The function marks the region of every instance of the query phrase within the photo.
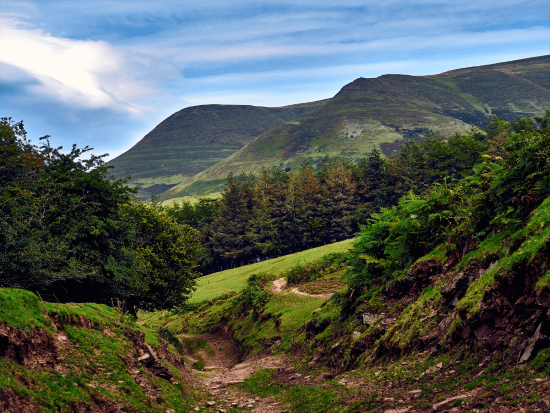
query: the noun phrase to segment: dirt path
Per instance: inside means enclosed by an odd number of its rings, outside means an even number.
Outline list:
[[[283,293],[283,291],[286,287],[287,283],[286,279],[283,277],[273,281],[273,283],[271,287],[271,291],[278,294]]]
[[[274,293],[279,294],[284,294],[290,292],[301,296],[305,296],[315,298],[329,298],[335,293],[315,294],[311,294],[299,291],[297,287],[285,291],[287,284],[286,278],[280,278],[275,280],[270,288]]]
[[[272,398],[257,398],[237,386],[254,373],[262,368],[281,369],[287,368],[289,362],[284,356],[275,356],[253,357],[239,363],[235,355],[233,344],[230,340],[217,336],[197,336],[193,339],[205,339],[208,343],[209,349],[202,349],[193,355],[185,354],[191,365],[200,358],[205,363],[204,371],[193,370],[192,374],[198,385],[209,391],[212,397],[204,401],[204,406],[209,401],[215,401],[217,408],[243,407],[252,408],[251,412],[260,413],[279,413],[284,409]]]

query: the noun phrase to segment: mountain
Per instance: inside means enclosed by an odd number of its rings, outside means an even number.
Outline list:
[[[180,182],[186,177],[190,177],[217,163],[237,151],[260,134],[313,110],[322,105],[324,101],[314,102],[273,108],[244,105],[204,105],[185,108],[173,114],[158,125],[133,147],[118,157],[108,162],[108,165],[116,167],[111,171],[116,179],[131,175],[131,183],[144,192],[159,193]]]
[[[516,116],[531,116],[543,114],[543,107],[550,107],[550,56],[538,57],[490,65],[460,69],[429,76],[386,75],[375,78],[359,78],[344,86],[334,97],[310,112],[265,132],[222,161],[175,186],[161,195],[162,199],[193,195],[205,195],[219,191],[229,171],[235,173],[257,171],[262,167],[279,167],[288,171],[299,166],[305,160],[316,165],[326,156],[355,161],[370,154],[373,149],[379,149],[386,155],[396,151],[405,139],[420,139],[429,131],[440,132],[444,137],[467,130],[474,126],[484,126],[493,114],[512,121]]]

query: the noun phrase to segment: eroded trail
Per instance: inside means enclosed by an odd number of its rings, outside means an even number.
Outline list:
[[[287,282],[285,278],[281,278],[274,280],[270,288],[274,293],[279,294],[286,294],[290,292],[301,296],[305,296],[315,298],[329,298],[335,293],[313,294],[307,293],[300,291],[296,286],[290,290],[286,289],[287,285]]]
[[[211,393],[212,397],[204,401],[204,408],[208,402],[215,402],[215,408],[229,410],[230,407],[246,407],[257,413],[279,413],[284,410],[274,398],[258,398],[246,392],[239,384],[242,383],[254,373],[261,369],[293,369],[288,367],[288,359],[283,356],[258,356],[249,358],[243,361],[239,362],[235,352],[234,343],[225,337],[201,335],[185,338],[190,342],[206,341],[207,345],[199,350],[190,352],[188,347],[185,355],[191,364],[201,360],[204,364],[204,369],[200,371],[193,370],[192,374],[199,386],[203,387]]]

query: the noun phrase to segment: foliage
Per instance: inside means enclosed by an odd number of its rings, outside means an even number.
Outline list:
[[[198,274],[194,271],[200,246],[197,231],[186,225],[180,225],[172,218],[158,210],[143,203],[125,205],[124,212],[129,221],[134,224],[134,235],[136,242],[137,250],[144,262],[143,274],[140,281],[146,285],[144,293],[134,298],[139,307],[149,310],[160,308],[171,308],[176,307],[184,302],[194,290]]]
[[[381,208],[388,208],[397,204],[400,197],[406,193],[410,198],[408,209],[414,209],[419,201],[414,197],[424,193],[434,184],[441,184],[440,192],[446,192],[446,200],[435,197],[439,203],[446,203],[449,208],[462,194],[449,191],[449,185],[470,174],[472,166],[480,159],[482,150],[487,147],[482,133],[476,130],[463,135],[456,135],[447,140],[436,134],[431,134],[421,143],[411,141],[403,146],[402,151],[384,159],[379,151],[373,150],[371,155],[355,164],[325,158],[315,170],[307,161],[296,171],[284,172],[276,168],[270,171],[263,169],[258,176],[243,174],[239,177],[228,176],[220,204],[212,223],[203,230],[203,239],[213,263],[234,266],[252,262],[257,259],[282,255],[349,238],[365,223],[376,218]],[[418,253],[412,250],[404,260],[409,261]],[[400,243],[406,246],[408,240],[401,238]],[[444,206],[433,206],[439,212]],[[436,220],[435,216],[429,218],[430,222]]]
[[[144,308],[165,308],[180,304],[191,290],[198,245],[198,234],[187,226],[177,224],[160,211],[142,204],[133,205],[132,191],[125,184],[125,180],[112,181],[101,156],[90,155],[87,160],[81,158],[92,150],[87,147],[80,149],[75,144],[67,154],[51,146],[46,135],[40,148],[27,141],[22,122],[15,124],[8,118],[2,118],[0,125],[0,285],[39,291],[43,298],[48,300],[113,303],[116,299],[130,304],[129,311],[137,303]],[[168,286],[176,281],[183,283]]]
[[[485,138],[487,152],[478,157],[479,161],[469,172],[462,170],[462,179],[433,183],[429,189],[420,195],[411,190],[399,200],[397,205],[372,214],[368,225],[362,226],[353,250],[352,265],[348,273],[349,287],[353,291],[372,285],[373,280],[387,281],[398,276],[420,258],[437,248],[437,254],[445,256],[447,251],[458,248],[473,239],[479,242],[492,239],[494,233],[501,233],[500,239],[512,236],[512,243],[519,245],[534,225],[528,224],[524,230],[517,232],[532,212],[550,193],[550,138],[547,124],[550,117],[550,111],[546,110],[546,115],[535,123],[530,120],[518,119],[510,124],[495,117],[487,128],[487,137],[477,136],[466,136],[463,143],[473,143]],[[441,142],[433,140],[428,143],[428,148],[439,147]],[[458,153],[465,148],[455,142]],[[438,162],[432,163],[437,168]]]

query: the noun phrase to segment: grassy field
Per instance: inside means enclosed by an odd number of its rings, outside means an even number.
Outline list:
[[[298,264],[305,264],[319,259],[327,254],[347,251],[352,245],[353,239],[336,243],[265,261],[254,264],[233,269],[211,274],[201,278],[198,281],[198,287],[194,294],[189,301],[195,303],[215,298],[230,292],[237,292],[244,288],[248,279],[252,274],[267,273],[275,275],[282,274]]]

